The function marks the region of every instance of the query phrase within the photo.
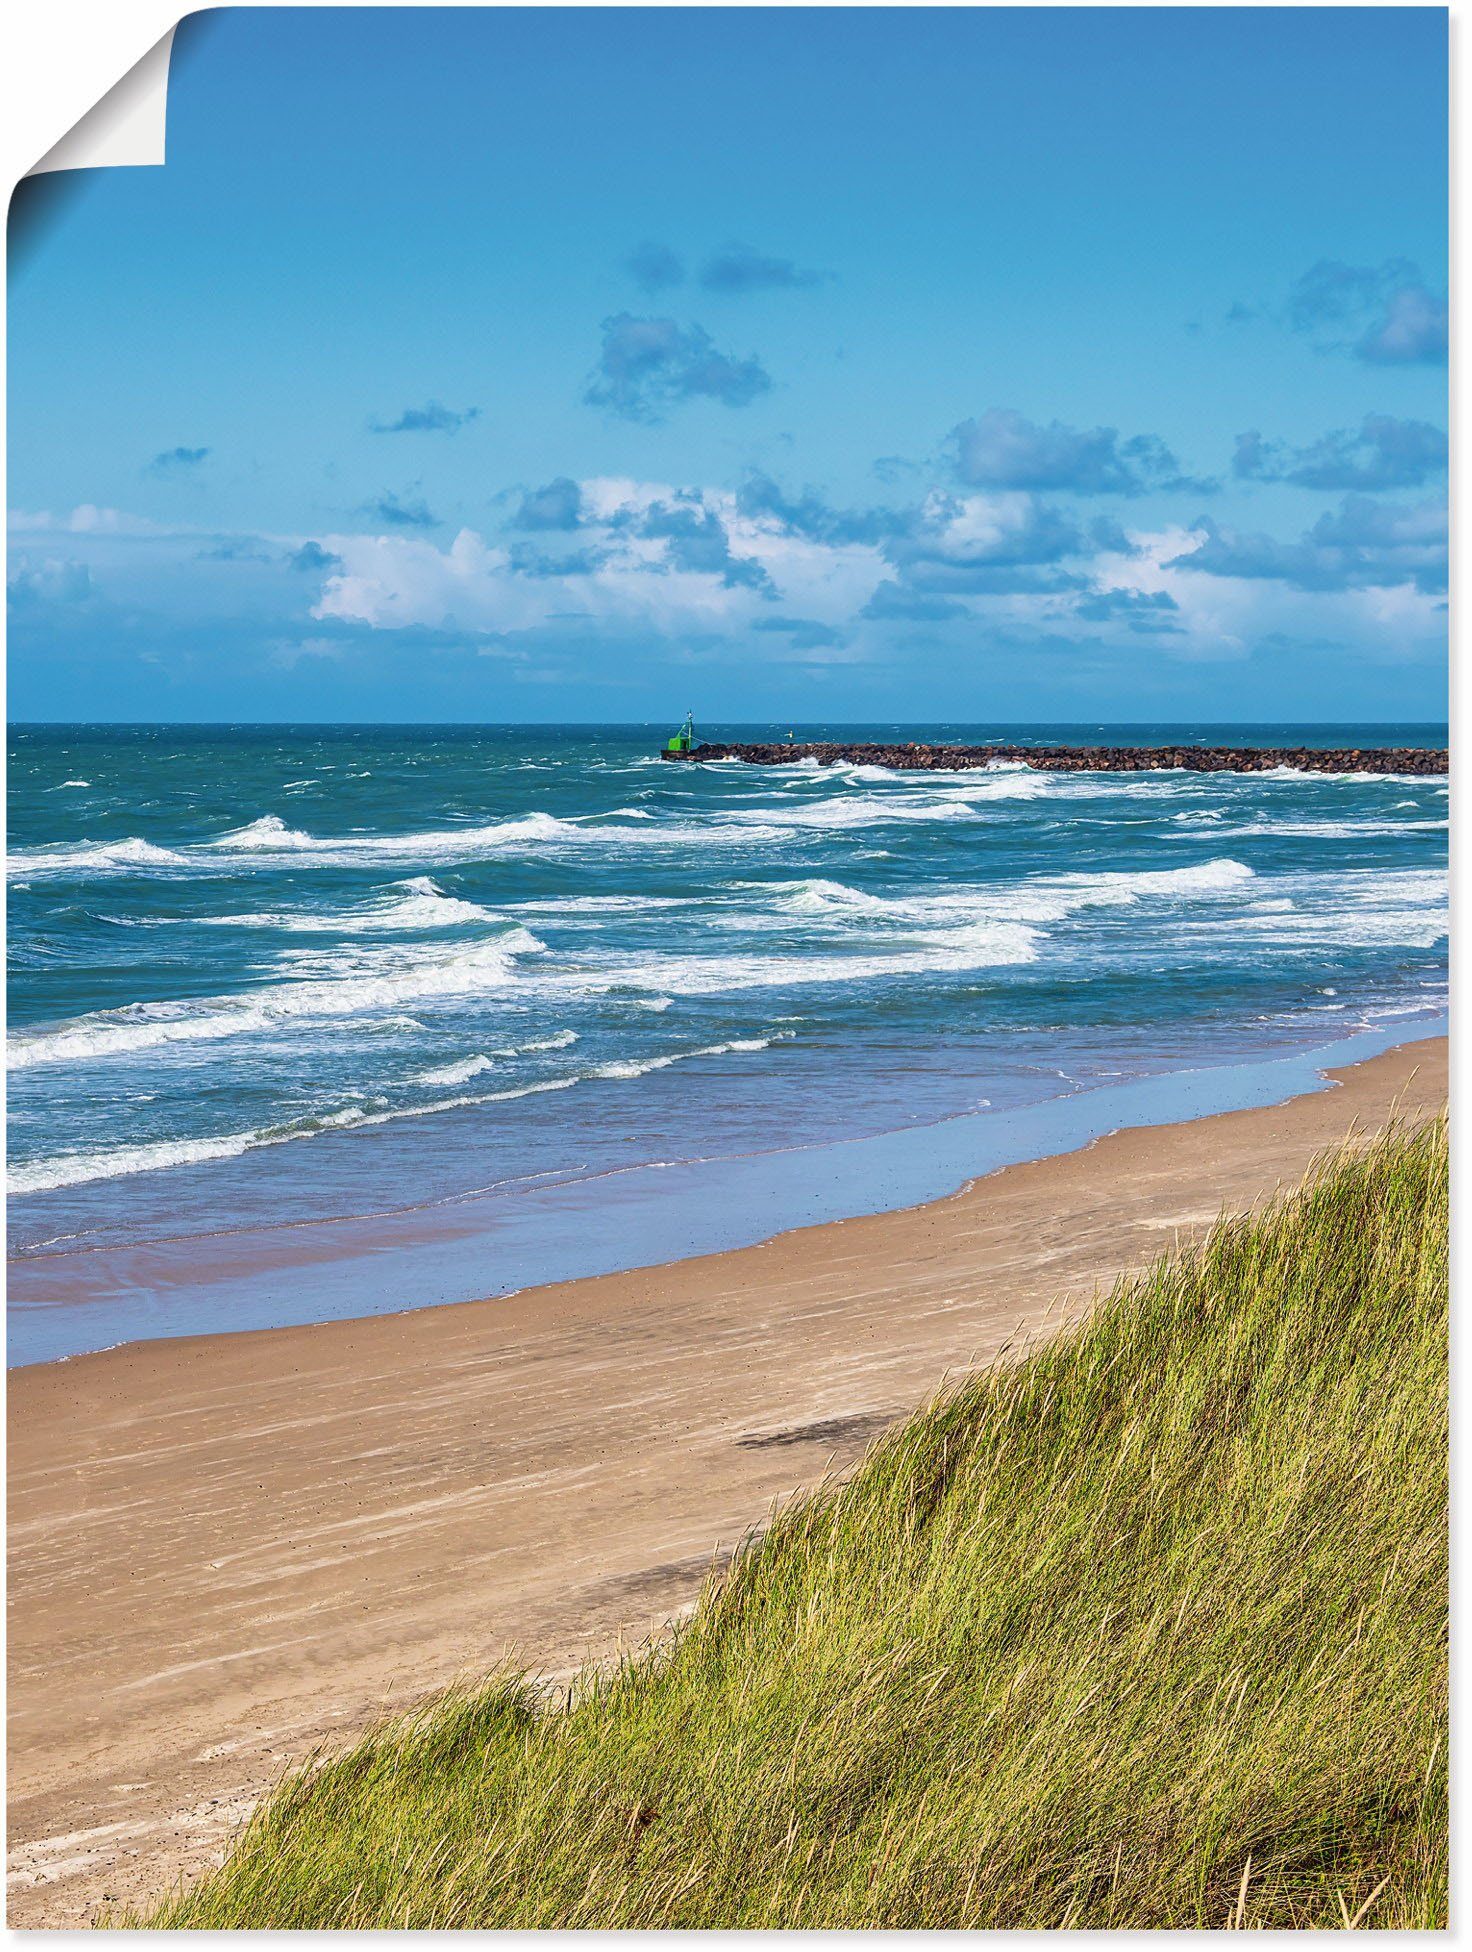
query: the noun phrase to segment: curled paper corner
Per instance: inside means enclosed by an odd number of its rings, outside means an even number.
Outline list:
[[[220,16],[220,8],[205,8],[180,18],[13,187],[8,214],[7,255],[12,279],[26,271],[45,240],[99,169],[164,165],[169,88],[182,60]]]
[[[172,28],[27,172],[30,178],[51,172],[100,167],[163,165],[165,157],[168,86],[171,57],[177,28]]]

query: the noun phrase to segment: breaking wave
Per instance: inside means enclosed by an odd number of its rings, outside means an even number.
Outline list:
[[[189,856],[176,850],[159,846],[136,836],[113,842],[81,842],[59,848],[19,851],[8,857],[7,872],[11,877],[77,873],[84,874],[111,873],[162,867],[175,868],[189,866]]]
[[[224,915],[202,918],[209,927],[268,928],[294,933],[323,933],[408,932],[497,923],[500,919],[493,912],[477,904],[444,894],[429,877],[416,877],[399,885],[403,892],[347,910],[319,913],[283,910]]]
[[[545,946],[526,930],[517,929],[465,950],[425,952],[416,960],[389,960],[360,974],[268,986],[254,991],[190,1001],[161,1001],[88,1014],[53,1028],[12,1033],[7,1046],[7,1069],[18,1070],[42,1064],[86,1060],[142,1051],[173,1043],[217,1040],[273,1031],[305,1021],[360,1017],[417,1001],[465,995],[503,987],[513,979],[518,959]]]
[[[732,1039],[718,1044],[634,1060],[611,1060],[580,1073],[522,1084],[495,1092],[467,1095],[396,1107],[351,1105],[244,1132],[192,1139],[168,1140],[67,1153],[10,1169],[7,1180],[8,1191],[17,1194],[56,1190],[102,1180],[239,1157],[248,1152],[322,1134],[499,1103],[571,1088],[586,1082],[628,1080],[684,1062],[730,1054],[759,1052],[795,1034],[784,1030],[769,1037]],[[421,1074],[417,1082],[454,1086],[495,1067],[482,1055],[461,1067],[445,1067],[444,1072]],[[520,1047],[524,1050],[560,1048],[576,1040],[570,1035]]]

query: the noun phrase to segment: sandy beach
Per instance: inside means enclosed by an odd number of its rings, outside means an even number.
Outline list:
[[[1299,1178],[1316,1152],[1354,1130],[1376,1130],[1396,1106],[1417,1117],[1446,1100],[1446,1044],[1441,1038],[1407,1045],[1336,1075],[1337,1087],[1275,1107],[1111,1135],[1079,1152],[1004,1170],[947,1199],[904,1211],[815,1227],[729,1254],[370,1320],[140,1344],[13,1372],[10,1379],[10,1923],[19,1927],[81,1925],[108,1899],[144,1899],[213,1858],[258,1795],[287,1767],[381,1713],[509,1657],[554,1674],[647,1635],[691,1603],[704,1572],[779,1498],[851,1463],[871,1437],[952,1375],[993,1358],[1017,1335],[1051,1331],[1122,1271]]]

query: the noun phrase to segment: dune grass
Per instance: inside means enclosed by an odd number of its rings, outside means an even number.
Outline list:
[[[177,1927],[960,1927],[1437,1927],[1447,1922],[1446,1623],[1447,1144],[1440,1122],[1328,1159],[1300,1191],[1120,1288],[1077,1330],[957,1387],[880,1441],[848,1482],[784,1509],[669,1643],[581,1683],[571,1705],[550,1709],[514,1678],[453,1696],[285,1784],[258,1812],[223,1867],[134,1924]]]

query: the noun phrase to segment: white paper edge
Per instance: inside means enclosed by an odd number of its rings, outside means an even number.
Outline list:
[[[162,165],[165,161],[167,98],[171,53],[175,30],[171,28],[26,174],[32,176],[53,171],[103,167]]]

